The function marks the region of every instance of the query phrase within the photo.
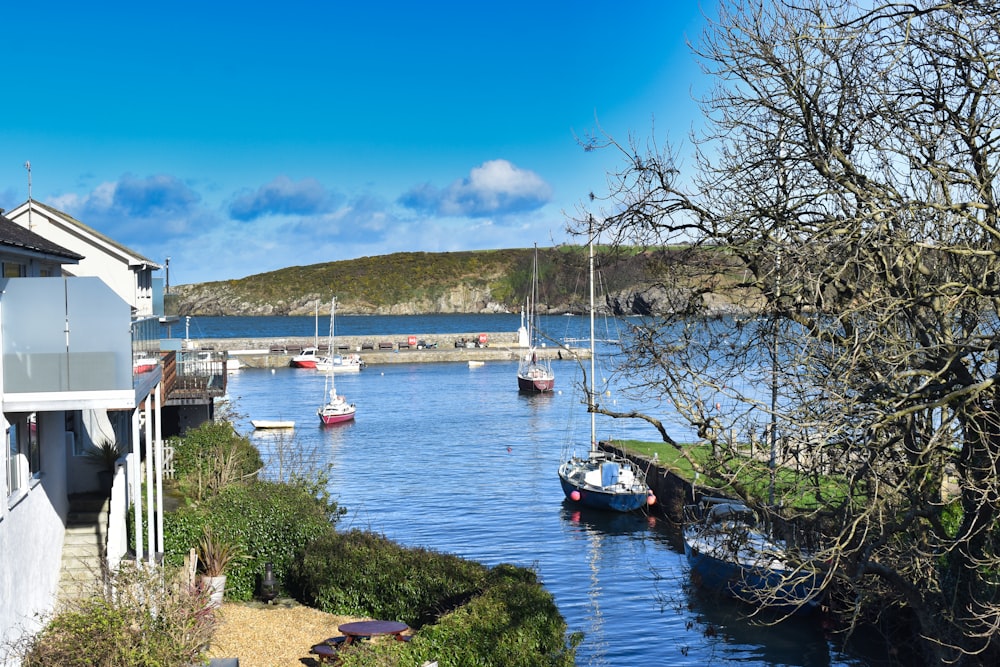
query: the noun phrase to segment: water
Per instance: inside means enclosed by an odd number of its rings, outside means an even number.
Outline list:
[[[571,446],[583,450],[589,438],[589,417],[572,387],[580,381],[574,362],[556,362],[557,392],[524,396],[516,391],[515,362],[490,362],[478,369],[455,363],[374,365],[359,374],[336,376],[337,390],[359,405],[355,422],[322,428],[315,413],[324,396],[324,376],[307,369],[242,370],[230,375],[228,394],[239,429],[249,434],[265,456],[271,473],[330,465],[331,491],[348,512],[339,526],[376,531],[404,545],[428,547],[493,565],[504,562],[535,568],[572,630],[586,633],[577,658],[578,665],[630,666],[640,664],[701,665],[863,665],[872,664],[840,652],[812,619],[763,628],[746,621],[730,601],[707,598],[691,587],[678,535],[662,519],[581,511],[565,502],[555,471]],[[598,435],[656,439],[651,426],[603,420]],[[297,426],[292,433],[252,432],[250,418],[295,419]],[[455,332],[496,331],[498,327],[460,325]],[[399,321],[386,323],[396,333],[418,329]]]

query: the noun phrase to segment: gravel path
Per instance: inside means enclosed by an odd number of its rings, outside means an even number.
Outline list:
[[[224,603],[220,610],[218,627],[208,657],[213,658],[239,658],[240,667],[294,667],[313,666],[318,664],[308,651],[311,646],[329,637],[338,635],[337,625],[360,618],[333,615],[287,600],[279,600],[276,604],[250,603]]]

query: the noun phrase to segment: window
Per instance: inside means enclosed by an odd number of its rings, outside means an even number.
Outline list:
[[[16,262],[9,262],[5,261],[2,264],[4,278],[23,277],[27,276],[27,268],[25,264]]]
[[[27,423],[27,453],[29,472],[32,476],[38,476],[41,471],[40,448],[40,440],[39,427],[37,415],[33,413],[29,417]]]
[[[21,454],[20,445],[18,441],[18,430],[16,424],[11,424],[7,431],[8,448],[7,453],[7,485],[8,495],[12,495],[18,491],[22,487],[21,474]]]

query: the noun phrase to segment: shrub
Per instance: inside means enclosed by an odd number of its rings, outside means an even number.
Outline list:
[[[265,563],[273,562],[275,577],[282,582],[299,552],[315,539],[333,532],[333,522],[340,513],[336,505],[313,496],[305,486],[256,481],[251,483],[229,486],[199,505],[183,507],[164,516],[165,561],[180,566],[191,548],[197,548],[207,527],[216,539],[239,545],[240,559],[231,564],[227,572],[226,598],[236,600],[253,599],[257,585],[257,577],[263,573]]]
[[[183,438],[173,440],[175,481],[178,490],[181,494],[195,501],[201,501],[231,484],[252,479],[264,466],[258,451],[247,438],[238,434],[229,421],[204,422],[186,433]]]
[[[203,663],[203,651],[208,645],[215,627],[215,614],[207,606],[207,595],[179,582],[176,570],[144,569],[124,563],[113,576],[107,593],[78,601],[55,615],[43,630],[27,640],[21,660],[22,667],[40,667],[52,665],[67,667],[119,666],[142,667],[181,667]]]
[[[353,649],[342,652],[339,664],[343,667],[406,665],[418,665],[433,661],[442,666],[475,665],[486,667],[572,667],[575,663],[575,649],[583,635],[575,634],[567,640],[565,623],[550,594],[539,584],[533,571],[509,565],[499,565],[488,573],[482,592],[467,603],[441,618],[437,623],[426,625],[418,631],[413,640],[403,645],[395,643],[364,643]]]
[[[412,627],[418,627],[436,618],[445,611],[465,602],[480,589],[486,577],[487,568],[479,563],[425,549],[407,549],[383,537],[367,532],[354,530],[344,533],[332,533],[313,542],[297,564],[292,579],[301,599],[311,605],[328,612],[403,620]]]

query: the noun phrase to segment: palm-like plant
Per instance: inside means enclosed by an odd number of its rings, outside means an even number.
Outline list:
[[[117,460],[125,453],[124,448],[116,442],[106,438],[86,451],[86,458],[101,467],[102,470],[113,471]]]
[[[224,575],[227,567],[233,562],[238,560],[243,556],[241,546],[237,542],[226,540],[216,535],[210,526],[206,525],[199,543],[198,552],[199,568],[205,576],[212,577]]]

